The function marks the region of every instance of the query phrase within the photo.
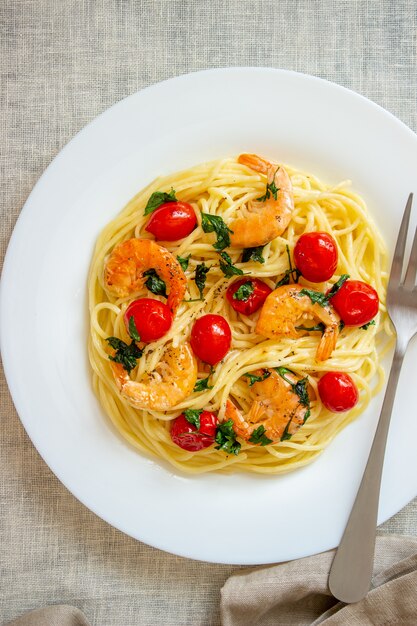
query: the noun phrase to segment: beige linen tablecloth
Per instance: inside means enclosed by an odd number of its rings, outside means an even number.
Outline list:
[[[204,68],[246,65],[279,67],[312,73],[356,90],[393,112],[415,131],[417,127],[416,1],[412,0],[323,0],[319,2],[308,0],[187,0],[3,0],[0,4],[1,49],[0,54],[1,91],[0,150],[1,219],[0,224],[1,260],[17,217],[35,182],[56,154],[78,130],[113,103],[147,85],[175,75]],[[1,420],[0,489],[1,498],[0,523],[0,620],[3,624],[28,610],[50,604],[70,604],[82,609],[92,626],[219,624],[220,587],[236,567],[200,563],[166,554],[135,541],[108,526],[76,501],[51,473],[32,446],[19,421],[2,376],[0,391]],[[417,535],[417,503],[413,503],[380,528],[379,532]],[[28,302],[28,329],[29,333],[31,314]]]

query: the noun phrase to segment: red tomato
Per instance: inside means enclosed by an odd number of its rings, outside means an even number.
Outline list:
[[[157,340],[167,333],[173,321],[173,316],[168,306],[160,301],[150,298],[141,298],[132,302],[128,307],[124,315],[124,321],[128,330],[129,321],[132,316],[139,334],[142,341],[147,343]]]
[[[170,433],[173,442],[182,448],[189,451],[197,451],[205,448],[213,444],[215,440],[216,429],[218,422],[217,416],[213,412],[203,411],[200,415],[200,427],[198,431],[196,426],[188,422],[183,413],[173,421]]]
[[[226,296],[233,309],[245,315],[249,315],[257,311],[263,304],[268,295],[272,292],[272,289],[262,281],[256,278],[251,279],[241,279],[231,284],[226,292]],[[237,290],[244,284],[252,284],[254,288],[252,292],[246,300],[240,300],[233,297]]]
[[[378,312],[379,304],[379,298],[377,292],[368,284],[361,281],[353,280],[346,280],[330,301],[342,319],[346,326],[361,326],[372,320]]]
[[[151,216],[145,230],[153,234],[157,240],[170,241],[175,241],[183,238],[190,234],[194,229],[197,223],[196,215],[193,208],[189,203],[181,202],[169,202],[163,204],[154,211]]]
[[[332,236],[325,232],[311,232],[300,235],[294,250],[294,261],[297,268],[308,281],[317,283],[326,281],[331,278],[337,268],[338,258],[338,254],[336,242]]]
[[[359,398],[359,394],[355,384],[352,379],[348,374],[341,372],[328,372],[318,381],[318,391],[322,402],[326,408],[333,412],[342,412],[347,411],[354,407],[357,403]]]
[[[230,327],[225,318],[219,315],[208,314],[197,319],[192,328],[190,342],[193,350],[197,357],[206,363],[214,365],[223,359],[230,347],[231,343],[231,332]]]

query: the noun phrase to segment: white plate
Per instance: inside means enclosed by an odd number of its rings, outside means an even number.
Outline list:
[[[8,248],[1,286],[1,343],[6,376],[18,413],[33,443],[54,473],[81,502],[113,526],[151,545],[186,557],[217,562],[254,564],[288,560],[322,551],[338,544],[363,471],[383,395],[379,396],[361,418],[344,430],[315,463],[289,475],[277,477],[234,475],[183,476],[138,454],[116,435],[100,408],[91,387],[86,351],[87,334],[86,281],[93,244],[101,229],[135,193],[155,177],[207,160],[246,151],[261,153],[308,170],[331,182],[352,178],[355,190],[364,196],[391,250],[407,194],[417,190],[417,138],[409,129],[384,110],[356,94],[320,79],[280,70],[236,68],[195,73],[152,86],[116,104],[79,133],[55,159],[35,187],[22,212]],[[417,426],[414,395],[415,371],[404,366],[389,438],[382,488],[379,521],[387,519],[417,494],[416,450]],[[416,343],[406,358],[408,363],[417,361]]]

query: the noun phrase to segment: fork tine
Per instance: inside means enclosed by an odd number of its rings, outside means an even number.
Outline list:
[[[389,287],[396,287],[400,284],[403,264],[403,260],[405,249],[408,229],[413,198],[413,194],[410,192],[407,202],[401,224],[399,231],[392,264],[389,282]]]
[[[412,246],[408,265],[405,277],[404,283],[405,287],[409,288],[413,288],[415,285],[416,276],[417,268],[417,227],[415,232]]]

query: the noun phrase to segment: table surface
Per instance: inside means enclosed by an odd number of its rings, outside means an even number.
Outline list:
[[[18,214],[43,170],[74,134],[113,103],[146,86],[170,77],[200,69],[231,66],[268,66],[295,70],[326,78],[361,93],[389,110],[415,131],[417,127],[417,60],[416,49],[417,3],[413,0],[323,0],[319,3],[308,0],[122,0],[3,0],[0,7],[1,40],[0,45],[1,100],[0,203],[0,264]],[[196,562],[164,553],[123,535],[92,514],[61,485],[36,452],[21,425],[1,373],[0,536],[0,619],[6,621],[30,609],[53,603],[70,603],[83,610],[93,625],[107,626],[219,624],[218,602],[220,586],[237,567]],[[417,535],[417,500],[380,527],[378,532]]]

